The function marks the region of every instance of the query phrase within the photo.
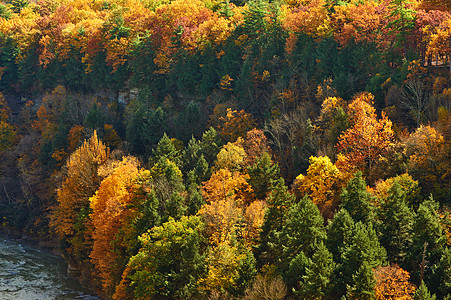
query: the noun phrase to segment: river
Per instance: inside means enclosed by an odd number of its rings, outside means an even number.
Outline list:
[[[67,265],[62,258],[26,245],[19,241],[11,240],[0,238],[0,300],[49,300],[53,299],[62,300],[78,299],[89,300],[100,299],[92,294],[89,290],[83,289],[77,280],[68,278],[66,276]]]

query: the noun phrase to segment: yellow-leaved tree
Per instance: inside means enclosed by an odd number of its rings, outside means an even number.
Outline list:
[[[118,238],[117,236],[120,229],[128,220],[127,216],[133,212],[129,208],[133,196],[131,187],[133,183],[133,179],[138,175],[138,160],[132,157],[126,157],[121,161],[115,161],[110,167],[112,170],[111,174],[103,180],[95,195],[90,198],[90,206],[92,210],[91,216],[94,228],[93,233],[93,247],[90,256],[97,272],[102,280],[103,289],[107,296],[113,293],[116,285],[120,282],[122,273],[126,263],[125,258],[121,256],[127,250],[125,245],[120,242],[115,242]]]
[[[90,264],[89,256],[92,246],[92,224],[90,216],[90,205],[89,198],[93,196],[100,185],[102,178],[98,173],[98,169],[110,158],[110,150],[98,139],[96,131],[94,131],[92,137],[84,142],[75,152],[71,154],[63,170],[64,172],[62,184],[57,193],[57,204],[54,210],[52,218],[51,225],[56,232],[63,245],[64,254],[71,264],[84,269],[89,268]]]
[[[330,217],[333,211],[338,207],[340,194],[349,177],[345,171],[340,169],[330,161],[329,157],[314,157],[312,155],[309,159],[310,164],[306,175],[301,174],[295,178],[295,191],[300,194],[301,198],[306,193],[318,207],[324,216]]]
[[[409,158],[408,171],[415,179],[419,179],[422,189],[426,192],[430,192],[434,191],[435,196],[442,197],[446,194],[450,186],[451,178],[451,165],[449,161],[451,150],[449,143],[446,143],[444,136],[434,128],[429,126],[420,126],[406,141]]]
[[[382,112],[382,119],[377,119],[376,110],[372,105],[374,97],[371,93],[363,93],[356,96],[352,102],[348,106],[348,114],[350,118],[351,127],[341,134],[337,146],[338,150],[347,157],[348,163],[362,171],[365,175],[369,176],[374,167],[378,160],[385,156],[394,143],[394,133],[392,127],[392,123]]]

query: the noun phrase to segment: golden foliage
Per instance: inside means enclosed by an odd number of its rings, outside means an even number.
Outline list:
[[[235,141],[238,137],[244,137],[248,131],[256,127],[256,123],[254,119],[251,115],[247,113],[243,110],[238,111],[228,108],[226,117],[222,117],[222,123],[218,127],[219,132],[222,138],[227,141],[231,142]]]
[[[236,142],[232,143],[230,142],[223,146],[217,155],[217,160],[215,166],[219,169],[227,169],[233,171],[239,171],[241,170],[246,159],[246,151],[242,148],[243,140],[239,137]]]
[[[433,127],[421,125],[414,133],[412,133],[406,142],[409,156],[409,171],[422,181],[423,185],[428,185],[432,186],[437,185],[443,187],[449,184],[451,177],[451,166],[449,162],[450,145],[446,143],[444,137]]]
[[[109,150],[98,138],[95,130],[93,136],[82,144],[75,152],[71,154],[65,166],[66,170],[65,178],[61,186],[57,192],[57,206],[53,217],[52,226],[60,236],[71,235],[75,233],[75,224],[77,221],[78,215],[82,209],[89,207],[89,199],[96,191],[100,185],[101,178],[98,174],[98,168],[106,162],[110,155]]]
[[[391,265],[387,266],[380,266],[373,270],[375,277],[376,283],[375,287],[375,291],[376,299],[380,300],[387,299],[395,299],[404,300],[413,299],[413,295],[415,294],[415,286],[409,281],[410,277],[409,273],[396,265]]]
[[[238,268],[241,260],[245,259],[245,255],[239,251],[238,247],[231,245],[229,241],[227,240],[221,242],[216,246],[210,249],[206,261],[208,268],[207,275],[198,281],[202,289],[209,290],[220,290],[229,288],[235,284],[235,280],[239,277]]]
[[[121,259],[120,255],[113,248],[111,242],[115,239],[119,229],[122,226],[127,214],[130,213],[127,206],[131,201],[132,196],[130,193],[133,180],[138,174],[138,161],[132,157],[126,157],[121,161],[116,161],[110,165],[113,169],[110,175],[103,180],[95,195],[89,199],[92,212],[91,217],[94,225],[93,238],[93,247],[90,256],[95,267],[102,280],[102,284],[105,291],[112,291],[118,283],[114,275],[123,270],[117,270],[117,260]]]
[[[374,164],[380,157],[385,155],[389,145],[394,142],[394,133],[392,127],[392,123],[382,112],[382,118],[378,120],[372,103],[374,96],[369,93],[362,93],[356,97],[348,106],[348,112],[352,127],[347,130],[339,137],[339,141],[337,145],[338,150],[345,155],[351,165],[361,170],[367,174],[372,168]]]
[[[339,196],[343,188],[346,184],[350,177],[347,173],[342,173],[338,167],[332,163],[327,156],[321,157],[317,157],[311,156],[309,159],[309,167],[306,175],[301,174],[296,177],[294,184],[294,190],[302,197],[305,193],[311,198],[314,203],[318,205],[323,215],[328,216],[331,214],[338,205]]]

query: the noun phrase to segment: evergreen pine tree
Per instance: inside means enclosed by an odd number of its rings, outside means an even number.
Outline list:
[[[295,200],[294,194],[289,193],[284,181],[283,178],[279,178],[274,184],[274,188],[268,198],[268,207],[265,214],[264,221],[260,235],[260,243],[258,251],[258,257],[259,261],[262,265],[270,261],[275,262],[278,257],[280,257],[281,253],[277,253],[282,249],[277,249],[274,245],[279,243],[279,236],[285,221],[285,216]]]
[[[164,134],[165,130],[165,124],[166,118],[165,113],[161,107],[159,107],[155,110],[151,110],[146,113],[146,119],[142,127],[142,138],[144,143],[146,147],[147,154],[153,153],[151,151],[160,140]]]
[[[182,168],[183,174],[188,174],[192,171],[192,177],[189,177],[191,181],[189,184],[192,182],[200,183],[207,180],[209,176],[209,167],[208,163],[205,159],[201,147],[201,142],[192,137],[188,143],[187,147],[183,150],[182,161]]]
[[[187,214],[190,215],[195,215],[201,207],[205,202],[199,190],[198,185],[196,181],[197,176],[194,174],[194,170],[191,170],[188,174],[187,193],[188,191],[187,204]]]
[[[305,196],[288,211],[281,233],[279,235],[279,244],[273,245],[283,250],[280,258],[284,267],[288,267],[291,260],[300,252],[304,252],[307,256],[311,256],[314,252],[319,244],[325,240],[326,236],[326,232],[324,226],[324,220],[317,206],[306,196]]]
[[[259,199],[264,199],[272,188],[273,183],[279,176],[279,169],[277,164],[272,162],[270,155],[266,151],[261,157],[257,158],[253,165],[248,167],[247,169],[249,176],[248,183],[252,186],[255,196]]]
[[[440,299],[444,299],[447,297],[451,296],[451,248],[446,247],[440,260],[433,268],[433,275],[430,281],[430,285],[435,287],[435,291],[437,295]]]
[[[196,161],[200,158],[201,153],[201,147],[200,142],[195,138],[193,137],[192,136],[187,145],[183,151],[183,161],[182,168],[183,174],[187,174],[190,170],[194,169]]]
[[[375,294],[375,281],[373,272],[370,263],[365,260],[357,271],[352,277],[352,285],[348,285],[347,290],[347,299],[358,300],[371,300],[376,299]]]
[[[164,133],[162,138],[161,138],[153,152],[154,157],[154,161],[157,161],[162,158],[165,158],[177,164],[181,163],[180,162],[180,154],[178,150],[176,148],[172,140],[168,137],[166,133]]]
[[[383,264],[386,259],[386,251],[380,244],[376,233],[371,224],[366,224],[358,221],[355,225],[355,230],[352,238],[352,242],[343,249],[341,259],[342,263],[338,270],[339,272],[338,277],[335,283],[337,290],[343,292],[342,288],[348,285],[353,286],[355,281],[353,277],[358,272],[363,272],[361,269],[364,263],[368,264],[370,269]]]
[[[390,261],[402,265],[408,250],[410,248],[412,241],[413,213],[407,205],[405,201],[405,195],[400,186],[396,181],[389,191],[389,195],[386,200],[382,203],[379,211],[380,227],[380,231],[381,235],[380,240],[382,245],[387,251],[387,256]]]
[[[289,265],[288,269],[285,273],[285,281],[287,285],[287,286],[292,287],[295,289],[299,290],[299,284],[306,273],[306,270],[308,266],[309,266],[311,262],[307,256],[302,251],[296,255],[291,261]]]
[[[428,289],[426,285],[423,280],[423,282],[420,285],[416,291],[413,299],[416,300],[436,300],[436,298],[435,294],[431,294]]]
[[[202,138],[200,145],[202,153],[203,154],[205,159],[209,165],[212,165],[213,163],[216,159],[217,155],[219,152],[222,145],[221,140],[216,130],[212,127],[210,127],[207,131],[203,133]]]
[[[346,187],[340,196],[342,200],[341,208],[345,208],[349,213],[355,222],[361,221],[367,223],[371,223],[374,219],[373,212],[374,208],[371,202],[372,195],[366,190],[366,184],[360,171],[355,174],[355,175],[348,183]]]
[[[332,255],[327,249],[323,242],[321,242],[309,262],[309,264],[306,269],[300,285],[300,290],[295,294],[303,299],[329,299],[330,297],[329,293],[331,284],[330,285],[331,278],[335,268]]]
[[[422,276],[424,280],[428,283],[428,279],[431,274],[431,267],[437,263],[438,263],[443,253],[446,241],[446,237],[442,229],[440,222],[440,218],[437,212],[438,208],[438,203],[431,198],[420,204],[414,219],[412,245],[407,256],[408,263],[413,278],[418,282],[420,281]]]
[[[245,290],[250,284],[257,275],[256,260],[251,250],[243,249],[243,255],[245,255],[245,258],[241,260],[238,267],[238,277],[235,281],[235,287],[232,292],[233,294],[238,295],[243,294]]]
[[[143,138],[143,125],[145,121],[146,117],[146,113],[143,107],[139,106],[130,117],[127,124],[126,131],[126,136],[130,149],[129,149],[131,153],[136,154],[143,155],[145,152],[145,146]]]
[[[333,219],[329,223],[327,229],[327,237],[326,244],[329,250],[333,255],[335,261],[341,262],[341,254],[344,248],[348,246],[352,241],[353,234],[355,229],[355,223],[347,211],[347,210],[342,208],[339,212],[334,215]]]

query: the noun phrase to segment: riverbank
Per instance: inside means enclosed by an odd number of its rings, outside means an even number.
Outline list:
[[[19,230],[10,227],[4,226],[0,226],[0,238],[4,238],[19,241],[28,245],[34,248],[45,251],[54,255],[62,257],[62,254],[58,246],[58,242],[56,238],[44,238],[39,236],[35,236],[29,235]]]
[[[4,300],[53,299],[57,300],[61,299],[70,300],[80,299],[87,300],[98,300],[101,298],[88,289],[80,285],[79,280],[66,277],[67,265],[64,260],[60,257],[33,247],[25,240],[16,240],[3,237],[0,241],[0,299]]]
[[[51,256],[57,257],[65,264],[64,271],[64,277],[68,280],[77,282],[81,289],[85,290],[91,294],[89,299],[101,299],[101,296],[99,295],[93,290],[88,286],[84,284],[80,277],[80,271],[72,267],[64,258],[58,246],[58,241],[55,239],[28,235],[20,231],[13,228],[2,226],[0,229],[0,240],[5,241],[11,241],[31,249],[35,249],[36,251],[44,253]]]

